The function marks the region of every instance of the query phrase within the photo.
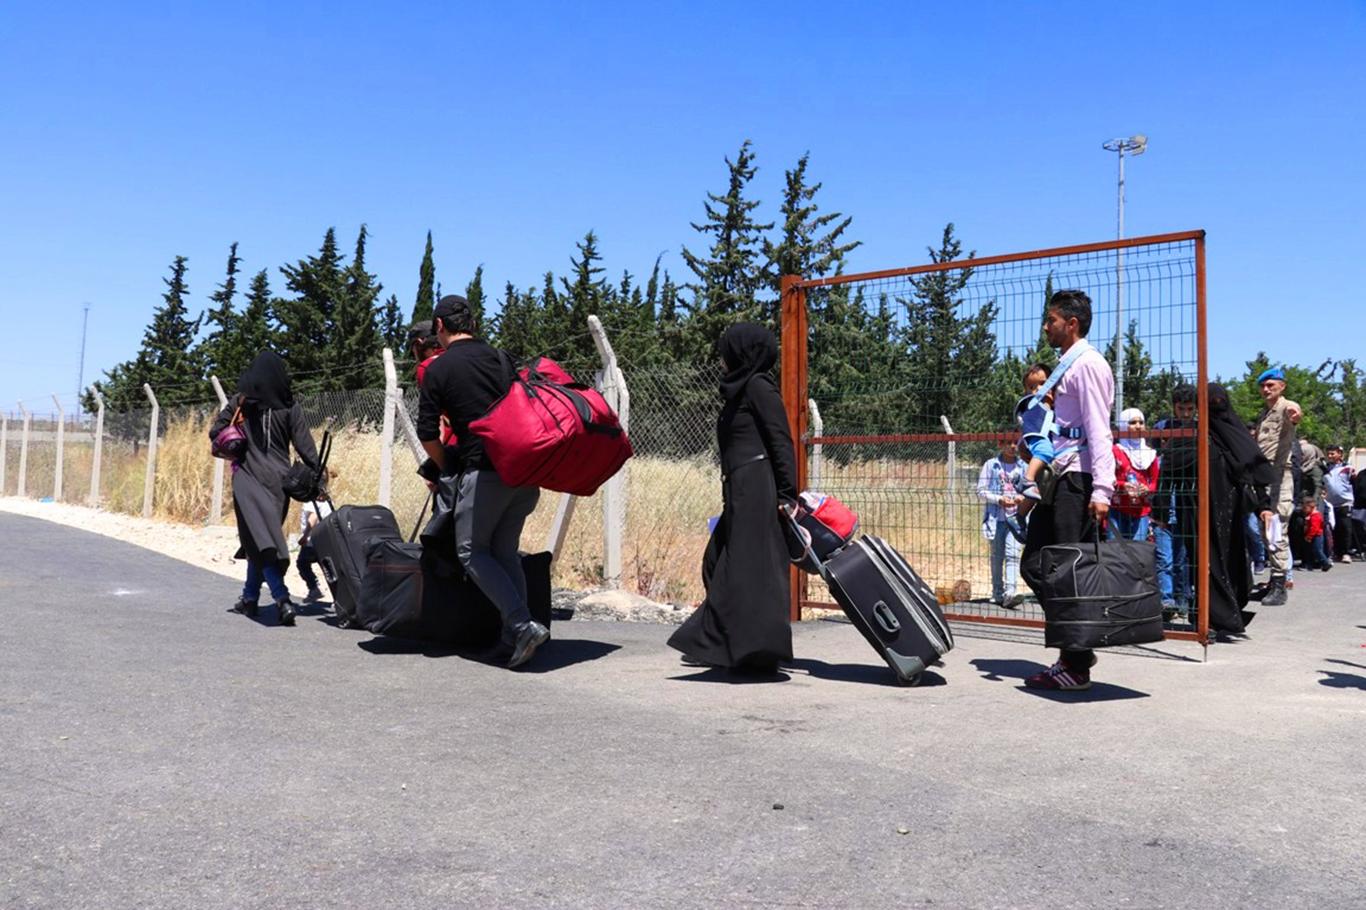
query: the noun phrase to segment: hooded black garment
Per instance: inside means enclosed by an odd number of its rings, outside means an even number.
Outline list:
[[[777,361],[777,339],[764,327],[744,322],[728,328],[717,346],[727,368],[719,386],[723,405],[717,428],[722,474],[723,512],[708,542],[701,569],[707,598],[669,640],[670,645],[692,658],[714,666],[770,671],[792,656],[790,625],[788,619],[790,558],[777,511],[779,499],[795,500],[795,456],[787,416],[777,385],[767,373]]]
[[[237,391],[245,401],[264,409],[285,410],[293,406],[294,402],[289,374],[284,359],[272,350],[262,350],[240,377]]]
[[[1211,527],[1210,556],[1210,626],[1217,631],[1240,633],[1255,614],[1246,610],[1252,579],[1247,544],[1247,514],[1270,510],[1269,486],[1277,480],[1275,471],[1232,408],[1227,390],[1216,382],[1208,385],[1209,412],[1207,419],[1210,446],[1209,496]]]
[[[239,379],[238,390],[248,442],[246,453],[235,466],[232,481],[234,508],[241,547],[236,557],[275,563],[284,571],[289,565],[289,552],[282,525],[288,509],[288,499],[282,489],[283,476],[290,466],[290,446],[309,467],[317,468],[317,451],[300,407],[294,398],[284,360],[272,351],[262,351]],[[211,440],[231,421],[237,408],[237,402],[230,402],[220,413],[208,433]]]

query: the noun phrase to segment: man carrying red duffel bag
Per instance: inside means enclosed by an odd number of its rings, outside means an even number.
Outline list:
[[[508,486],[494,469],[481,438],[468,428],[506,394],[513,382],[510,358],[476,336],[478,325],[466,299],[455,294],[440,298],[433,315],[434,330],[446,351],[427,366],[421,389],[417,427],[418,438],[442,475],[457,475],[454,523],[457,555],[466,572],[497,607],[503,620],[503,642],[511,651],[508,668],[524,664],[549,637],[549,629],[533,620],[527,606],[526,584],[518,549],[523,525],[536,506],[540,489],[535,486]],[[441,416],[445,414],[457,439],[452,449],[441,445]]]

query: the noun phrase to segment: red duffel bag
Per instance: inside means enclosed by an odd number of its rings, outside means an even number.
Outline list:
[[[515,373],[510,389],[485,415],[469,424],[469,430],[479,437],[496,472],[507,486],[537,486],[554,491],[588,497],[616,473],[633,453],[630,443],[615,414],[596,389],[574,381],[556,362],[541,357],[533,365]]]

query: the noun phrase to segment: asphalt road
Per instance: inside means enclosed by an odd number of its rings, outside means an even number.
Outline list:
[[[1266,611],[1252,627],[1253,641],[1210,649],[1175,642],[1144,654],[1103,654],[1091,692],[1044,696],[1021,689],[1020,679],[1052,658],[1030,637],[965,627],[932,684],[899,689],[850,626],[812,623],[796,630],[797,665],[779,681],[755,683],[680,667],[661,626],[562,622],[530,672],[516,673],[333,627],[316,614],[289,630],[224,612],[238,592],[228,580],[137,548],[36,519],[0,516],[0,908],[17,908],[908,907],[989,908],[1366,907],[1366,564],[1302,578],[1287,607]]]

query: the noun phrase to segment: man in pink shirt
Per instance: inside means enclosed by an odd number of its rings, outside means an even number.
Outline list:
[[[1046,545],[1096,540],[1097,529],[1105,522],[1114,490],[1115,469],[1111,415],[1114,392],[1113,372],[1102,354],[1085,341],[1092,322],[1091,299],[1081,290],[1062,290],[1049,299],[1043,329],[1048,341],[1070,365],[1054,389],[1054,417],[1059,428],[1053,469],[1057,477],[1052,496],[1033,510],[1021,564],[1028,581],[1030,556]],[[1081,690],[1091,687],[1090,669],[1095,663],[1094,651],[1063,651],[1055,665],[1024,680],[1026,687],[1053,690]]]

